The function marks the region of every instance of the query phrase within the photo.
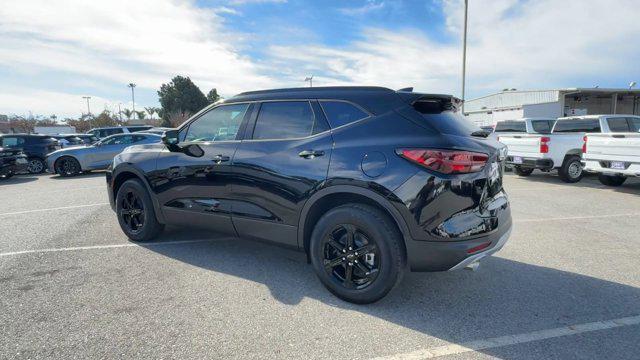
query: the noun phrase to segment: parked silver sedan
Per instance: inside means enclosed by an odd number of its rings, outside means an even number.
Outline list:
[[[126,147],[134,145],[157,143],[161,141],[161,135],[146,133],[144,134],[118,134],[107,137],[89,146],[85,146],[71,147],[55,151],[47,155],[47,163],[49,171],[64,176],[74,176],[85,171],[105,169],[110,165],[115,155],[123,151]]]

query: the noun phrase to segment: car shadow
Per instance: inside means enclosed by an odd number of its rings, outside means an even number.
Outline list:
[[[306,298],[311,298],[334,307],[347,309],[376,317],[413,330],[454,343],[569,325],[633,316],[640,314],[640,288],[574,273],[497,257],[487,258],[477,272],[465,271],[434,273],[407,273],[403,281],[386,297],[374,304],[356,305],[342,301],[330,294],[320,283],[303,253],[249,240],[225,237],[211,237],[210,233],[189,232],[178,228],[168,228],[161,241],[211,238],[211,241],[175,244],[169,246],[155,245],[146,248],[161,255],[213,272],[231,275],[266,286],[275,300],[288,305],[296,305]],[[500,357],[499,353],[484,349],[482,352]]]
[[[36,176],[28,175],[15,175],[8,179],[0,179],[0,186],[3,185],[8,185],[26,183],[30,182],[35,181],[38,179]]]
[[[600,183],[596,174],[587,174],[578,183],[566,183],[562,181],[556,173],[547,173],[536,171],[532,174],[526,177],[519,177],[526,181],[541,183],[562,185],[582,188],[605,189],[609,189],[618,192],[630,194],[640,194],[640,178],[627,178],[624,184],[618,187],[607,186]],[[515,173],[513,176],[518,177]]]
[[[67,180],[81,178],[87,178],[104,177],[105,175],[105,171],[101,171],[97,170],[96,171],[86,172],[81,173],[77,175],[69,177],[64,177],[57,174],[49,174],[51,175],[51,179],[58,180]]]

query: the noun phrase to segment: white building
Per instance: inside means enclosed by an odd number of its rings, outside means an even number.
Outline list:
[[[640,114],[640,89],[571,88],[563,89],[521,91],[517,90],[507,90],[494,94],[466,101],[464,105],[464,112],[468,119],[479,125],[492,125],[501,120],[515,119],[526,117],[550,117],[554,118],[573,115],[600,114]]]

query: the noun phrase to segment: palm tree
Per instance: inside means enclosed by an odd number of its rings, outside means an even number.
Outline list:
[[[133,114],[133,113],[134,112],[129,109],[126,108],[121,112],[126,116],[127,120],[130,120]]]
[[[153,120],[153,116],[156,111],[156,108],[154,107],[145,107],[146,112],[150,115],[151,119],[152,120]]]
[[[145,119],[146,115],[145,111],[135,111],[135,115],[136,114],[138,119],[141,120]]]

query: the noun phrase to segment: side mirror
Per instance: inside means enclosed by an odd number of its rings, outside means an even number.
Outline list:
[[[169,130],[164,132],[161,138],[162,143],[171,151],[173,152],[177,152],[181,151],[181,149],[178,145],[179,141],[179,132],[176,130]]]

